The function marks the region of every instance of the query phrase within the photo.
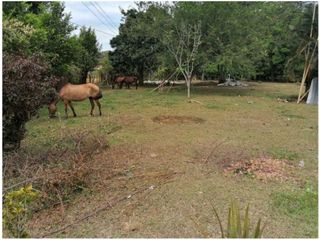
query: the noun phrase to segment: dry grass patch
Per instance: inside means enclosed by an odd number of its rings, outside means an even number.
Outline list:
[[[41,193],[41,203],[37,208],[37,210],[61,204],[63,208],[64,202],[68,202],[74,193],[80,191],[89,185],[91,176],[94,171],[92,160],[96,154],[102,151],[108,147],[108,143],[103,137],[92,134],[86,131],[73,133],[65,132],[66,136],[69,136],[68,140],[70,144],[66,146],[62,149],[54,147],[36,155],[26,151],[15,152],[4,156],[4,165],[3,169],[4,181],[4,193],[11,191],[27,184],[30,184]],[[61,139],[61,141],[65,140],[66,138]]]

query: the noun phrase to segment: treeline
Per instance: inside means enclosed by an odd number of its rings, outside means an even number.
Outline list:
[[[99,51],[100,47],[98,43],[93,29],[89,28],[81,27],[79,36],[72,36],[71,33],[76,27],[70,21],[70,15],[64,12],[64,4],[60,2],[3,2],[3,139],[4,147],[13,148],[19,147],[20,140],[23,138],[25,130],[25,122],[37,114],[38,109],[55,97],[56,91],[61,85],[67,82],[86,83],[87,73],[93,69],[98,63]]]
[[[29,56],[36,53],[41,56],[46,63],[51,66],[51,71],[55,76],[68,78],[72,81],[76,81],[85,82],[88,71],[92,70],[97,64],[100,48],[93,29],[89,28],[81,27],[79,36],[71,36],[71,32],[77,28],[70,20],[71,16],[64,12],[64,4],[60,2],[3,2],[3,50],[5,54],[11,54]]]
[[[164,78],[172,72],[191,65],[179,66],[175,55],[170,50],[170,45],[177,50],[184,44],[189,45],[181,50],[181,55],[192,50],[193,39],[190,34],[190,42],[182,41],[180,46],[178,41],[183,40],[181,26],[193,26],[200,25],[201,43],[193,56],[194,69],[192,75],[204,79],[218,79],[223,80],[229,74],[237,79],[256,79],[264,81],[300,81],[304,70],[305,58],[304,54],[307,45],[314,47],[318,34],[309,35],[312,26],[314,33],[318,33],[318,8],[313,22],[312,18],[314,9],[314,2],[176,2],[172,4],[153,2],[140,2],[133,8],[123,12],[123,22],[119,29],[119,34],[111,40],[111,45],[114,49],[110,54],[110,58],[115,74],[137,74],[142,84],[144,78],[151,76],[155,78]],[[317,56],[312,61],[309,73],[309,79],[317,73]]]

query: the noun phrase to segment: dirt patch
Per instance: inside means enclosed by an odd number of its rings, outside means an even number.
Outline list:
[[[239,175],[245,175],[253,177],[263,181],[270,180],[274,180],[285,181],[291,179],[290,173],[290,169],[293,169],[293,166],[286,161],[282,160],[275,159],[268,157],[259,157],[261,158],[256,158],[246,161],[243,160],[232,163],[228,165],[224,168],[224,173],[231,173]]]
[[[167,124],[187,123],[201,123],[205,122],[205,120],[197,117],[189,116],[183,116],[165,115],[161,115],[153,118],[151,119],[155,122]]]

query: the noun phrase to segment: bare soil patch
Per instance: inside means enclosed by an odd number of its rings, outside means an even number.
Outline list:
[[[260,158],[255,158],[248,160],[242,160],[235,162],[231,163],[224,168],[224,173],[233,173],[239,175],[246,175],[265,181],[270,180],[274,180],[285,181],[291,179],[290,171],[295,167],[291,164],[285,160],[274,159],[269,157],[258,157]]]
[[[205,120],[201,118],[190,116],[183,116],[165,115],[161,115],[153,118],[151,119],[155,122],[167,124],[187,123],[201,123],[205,122]]]

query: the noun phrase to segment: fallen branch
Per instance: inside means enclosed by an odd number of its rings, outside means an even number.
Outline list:
[[[224,139],[223,141],[222,141],[214,146],[214,147],[207,156],[204,161],[204,163],[206,163],[210,160],[209,159],[215,150],[220,146],[226,142]]]
[[[110,203],[109,201],[105,201],[107,202],[101,207],[97,209],[93,212],[91,212],[80,218],[71,223],[64,226],[58,229],[51,232],[45,234],[41,236],[41,238],[45,238],[54,234],[61,232],[74,225],[91,217],[96,215],[101,212],[109,209],[113,207],[118,203],[126,200],[129,199],[138,194],[148,190],[152,190],[156,187],[154,185],[150,185],[152,186],[145,187],[137,190],[129,195],[116,199]],[[169,180],[163,183],[162,184],[162,185],[167,183],[172,182]]]
[[[197,103],[201,105],[205,105],[201,102],[196,100],[191,99],[187,101],[190,103]]]
[[[112,128],[107,132],[107,135],[111,134],[123,128],[120,126],[116,126]]]
[[[174,71],[168,78],[163,80],[163,81],[155,88],[150,92],[153,92],[162,87],[163,87],[163,85],[173,77],[177,72],[178,71]]]

